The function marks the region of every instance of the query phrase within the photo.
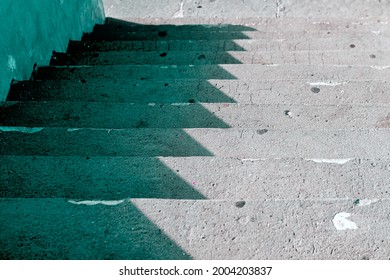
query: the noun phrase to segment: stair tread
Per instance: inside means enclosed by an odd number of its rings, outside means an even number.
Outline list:
[[[86,52],[72,55],[63,53],[55,53],[52,58],[50,63],[52,66],[61,65],[124,65],[128,64],[149,65],[168,65],[172,64],[177,65],[234,64],[290,64],[297,65],[301,64],[310,65],[322,65],[326,64],[337,65],[372,65],[385,66],[390,65],[390,51],[352,51],[348,50],[344,51],[265,51],[247,52],[239,51],[217,52],[193,52],[195,51],[187,52],[159,52],[155,51],[142,53],[136,52],[118,51],[100,52]]]
[[[368,66],[336,65],[280,65],[276,64],[272,65],[224,64],[226,65],[188,65],[184,66],[180,65],[159,66],[153,65],[125,65],[105,66],[99,65],[92,67],[47,67],[39,67],[34,77],[36,80],[47,79],[76,79],[80,80],[92,77],[99,77],[103,79],[110,79],[125,80],[129,79],[150,80],[162,81],[168,79],[186,80],[191,79],[223,79],[270,80],[309,79],[314,79],[318,81],[327,81],[336,79],[340,81],[372,80],[387,80],[389,76],[390,66],[378,66],[374,65]]]
[[[134,128],[254,128],[281,129],[332,129],[355,128],[390,128],[390,104],[384,105],[292,105],[284,104],[270,105],[223,103],[182,103],[162,104],[157,103],[141,104],[90,102],[45,102],[27,101],[18,103],[10,102],[5,103],[6,106],[0,107],[0,126],[50,127],[103,128],[111,129]]]
[[[147,51],[208,51],[212,50],[219,51],[276,51],[280,50],[291,51],[318,50],[316,51],[331,50],[351,50],[350,44],[355,44],[355,50],[389,50],[390,38],[376,35],[372,33],[361,35],[352,35],[348,34],[334,37],[331,33],[326,37],[314,38],[308,39],[303,36],[292,38],[286,37],[274,39],[244,39],[222,40],[192,40],[130,41],[70,41],[68,48],[68,53],[75,53],[93,51],[130,51],[134,52]]]
[[[319,129],[263,130],[267,128],[249,129],[227,128],[223,129],[211,128],[179,129],[85,129],[63,128],[23,128],[19,127],[7,128],[1,127],[0,137],[2,144],[0,148],[0,155],[70,155],[93,156],[218,156],[251,158],[266,157],[277,158],[281,157],[318,158],[390,158],[389,129]]]
[[[2,183],[0,190],[1,198],[64,198],[82,200],[119,200],[127,198],[192,199],[225,199],[234,200],[271,199],[300,200],[340,199],[389,198],[388,187],[388,169],[390,165],[390,159],[316,159],[282,158],[244,159],[220,157],[99,157],[65,156],[0,156],[3,171],[0,175]]]
[[[323,105],[347,104],[356,105],[390,104],[390,95],[386,94],[390,89],[389,83],[385,80],[342,81],[334,79],[322,82],[314,78],[303,80],[258,81],[250,80],[188,80],[140,81],[131,81],[103,80],[96,78],[89,78],[83,83],[79,81],[55,80],[29,81],[16,82],[11,86],[11,90],[8,96],[9,101],[27,100],[48,101],[112,102],[127,103],[180,103],[187,102],[192,99],[197,102],[210,103],[228,103],[235,102],[245,104],[300,104]]]
[[[0,233],[0,239],[9,241],[3,245],[2,256],[12,259],[167,259],[193,258],[198,259],[226,259],[226,257],[241,259],[286,259],[290,258],[309,259],[360,259],[364,256],[370,259],[387,259],[390,244],[387,232],[382,229],[390,228],[388,214],[390,205],[387,199],[380,200],[368,206],[356,206],[353,199],[316,201],[286,200],[279,201],[255,200],[238,203],[234,201],[219,200],[185,201],[136,199],[114,202],[118,205],[83,205],[71,200],[59,199],[1,199],[0,223],[3,229]],[[354,228],[347,231],[349,237],[340,239],[341,232],[334,225],[346,216]],[[207,212],[207,218],[198,214]],[[248,249],[248,241],[251,245]]]
[[[380,26],[373,30],[360,32],[353,30],[342,31],[314,30],[305,30],[293,31],[289,30],[267,31],[210,31],[207,27],[203,30],[199,31],[192,31],[187,29],[184,24],[175,30],[169,31],[163,30],[165,31],[144,32],[140,31],[128,31],[120,29],[110,28],[95,29],[94,32],[85,34],[82,39],[84,41],[143,41],[151,40],[155,41],[176,40],[223,40],[246,39],[273,39],[296,38],[300,38],[305,37],[314,39],[317,38],[333,37],[342,36],[347,33],[351,36],[360,36],[370,34],[379,35],[385,37],[389,37],[390,35],[387,26]]]
[[[270,28],[280,28],[283,30],[289,29],[294,30],[303,30],[306,28],[321,29],[361,29],[368,28],[369,31],[373,26],[387,26],[389,23],[389,16],[366,16],[362,17],[351,17],[347,18],[330,16],[311,18],[306,16],[302,17],[281,17],[277,18],[273,17],[252,17],[248,16],[244,17],[227,17],[223,18],[219,17],[185,17],[181,18],[145,17],[114,17],[107,16],[105,24],[109,26],[121,26],[124,28],[131,28],[134,26],[141,28],[150,28],[162,26],[172,26],[189,25],[194,27],[199,26],[216,27],[229,30],[238,30],[247,30],[247,28],[261,28],[266,30]],[[296,28],[303,25],[305,28]]]

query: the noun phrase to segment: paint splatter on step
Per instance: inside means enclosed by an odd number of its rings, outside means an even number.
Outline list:
[[[318,163],[324,163],[335,164],[339,164],[341,165],[346,163],[354,159],[354,158],[336,159],[328,159],[315,158],[311,159],[306,159],[304,160],[311,161]]]
[[[45,128],[37,127],[7,127],[3,126],[5,127],[0,127],[0,131],[7,132],[12,132],[29,133],[34,133],[42,131]]]
[[[357,229],[357,225],[353,222],[347,219],[348,218],[352,215],[349,213],[344,212],[340,212],[334,216],[333,221],[332,219],[333,224],[337,230],[338,230]]]
[[[124,202],[126,200],[119,200],[105,201],[93,200],[79,201],[69,200],[68,202],[72,204],[79,205],[86,205],[90,206],[97,205],[102,204],[100,205],[113,206],[118,205]]]
[[[309,85],[314,86],[334,86],[343,85],[347,83],[345,82],[338,82],[330,81],[328,82],[308,82]]]
[[[375,203],[379,201],[379,199],[357,199],[354,203],[355,205],[360,206],[367,206],[371,204]]]

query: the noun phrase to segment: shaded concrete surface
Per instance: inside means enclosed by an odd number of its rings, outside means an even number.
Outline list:
[[[0,181],[0,259],[390,259],[390,208],[389,183],[390,167],[389,22],[389,1],[297,1],[293,0],[235,1],[209,0],[123,1],[109,0],[104,2],[108,19],[104,25],[98,25],[80,41],[70,41],[67,52],[54,52],[50,64],[34,69],[31,81],[13,81],[7,100],[0,108]]]

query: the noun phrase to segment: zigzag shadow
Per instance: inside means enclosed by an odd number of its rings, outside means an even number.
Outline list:
[[[212,156],[211,152],[186,134],[183,128],[229,128],[230,126],[204,108],[200,103],[209,102],[235,102],[209,83],[208,79],[236,79],[217,63],[241,63],[227,54],[218,61],[202,54],[206,47],[215,47],[224,39],[224,50],[243,50],[234,43],[233,39],[249,39],[243,31],[251,31],[250,27],[232,26],[204,26],[200,25],[180,26],[156,26],[142,25],[108,18],[106,25],[95,27],[94,32],[85,35],[82,42],[70,42],[67,54],[59,54],[54,52],[50,67],[40,67],[33,75],[33,81],[14,83],[7,100],[65,102],[61,106],[66,107],[69,101],[88,101],[118,103],[134,103],[144,107],[117,115],[115,110],[96,111],[83,107],[56,111],[54,106],[49,115],[37,114],[41,108],[28,106],[22,103],[3,108],[0,113],[2,126],[46,127],[33,134],[14,132],[1,135],[4,145],[0,149],[0,154],[4,156],[14,155],[4,159],[6,169],[16,172],[2,173],[1,180],[11,182],[0,189],[3,198],[48,199],[46,209],[38,209],[34,204],[22,203],[17,211],[0,215],[0,222],[5,229],[1,235],[2,258],[15,259],[190,259],[190,255],[160,230],[132,204],[126,203],[111,206],[101,205],[76,205],[88,201],[116,201],[131,198],[160,199],[207,199],[203,194],[166,166],[156,157],[199,156]],[[188,103],[184,110],[165,110],[160,118],[157,110],[148,112],[147,104],[152,102],[164,106],[170,103]],[[17,227],[10,228],[5,224],[10,214],[13,219],[21,219]],[[195,56],[186,61],[182,53],[190,44]],[[123,52],[110,61],[108,53],[119,49]],[[77,204],[70,205],[52,198],[65,198]],[[75,127],[79,129],[68,133],[62,127]],[[24,228],[27,223],[35,230],[27,233]],[[57,209],[62,209],[61,220],[56,219]],[[38,221],[31,218],[31,214],[39,212]],[[98,66],[94,67],[77,67],[85,63]],[[89,219],[95,220],[94,225],[87,227]],[[107,133],[108,128],[124,129]],[[127,51],[130,58],[119,59]],[[143,53],[147,62],[141,65]],[[190,60],[194,62],[194,67],[187,65]],[[190,90],[187,85],[198,85]],[[199,47],[199,52],[193,49],[194,45]],[[197,40],[195,44],[187,41]]]

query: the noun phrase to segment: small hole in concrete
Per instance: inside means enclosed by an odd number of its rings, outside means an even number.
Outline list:
[[[372,59],[376,58],[376,55],[372,54],[371,53],[370,58],[374,58]]]
[[[355,48],[355,44],[350,44],[350,48]]]
[[[165,83],[164,86],[169,86],[169,84],[167,83]]]
[[[260,129],[256,131],[258,133],[256,134],[262,135],[268,132],[268,130],[266,129]]]
[[[193,99],[191,99],[187,102],[191,103],[195,103],[195,100]]]
[[[235,205],[237,208],[241,208],[245,206],[244,205],[247,203],[244,201],[237,201],[235,204]]]
[[[160,57],[164,57],[168,55],[166,54],[168,53],[164,52],[160,54]]]
[[[312,87],[311,90],[313,93],[319,93],[320,91],[321,90],[317,87]]]
[[[158,36],[161,37],[166,37],[167,35],[167,31],[160,31],[159,33],[158,31]]]

